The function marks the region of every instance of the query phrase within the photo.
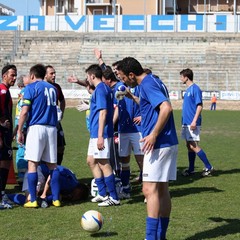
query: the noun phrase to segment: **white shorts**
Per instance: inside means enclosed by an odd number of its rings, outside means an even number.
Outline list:
[[[178,145],[174,145],[174,146],[158,149],[156,149],[149,153],[144,155],[143,170],[143,181],[148,182],[167,182],[170,180],[176,180],[177,174],[177,163]]]
[[[141,149],[143,144],[139,142],[142,138],[142,134],[139,132],[136,133],[119,133],[119,142],[118,146],[119,154],[120,157],[125,157],[130,155],[133,150],[134,155],[144,155],[144,154]]]
[[[188,126],[182,126],[181,137],[183,139],[187,141],[196,141],[196,142],[200,141],[200,133],[201,127],[199,126],[195,127],[197,128],[193,130],[190,129],[190,125],[186,125]]]
[[[44,161],[50,163],[57,163],[57,128],[52,126],[40,125],[33,125],[28,128],[28,130],[26,140],[26,144],[25,159],[30,160],[36,162]]]
[[[97,142],[98,138],[90,138],[88,148],[88,156],[93,156],[94,159],[109,159],[110,157],[110,146],[111,138],[104,138],[104,150],[99,150],[97,146]]]

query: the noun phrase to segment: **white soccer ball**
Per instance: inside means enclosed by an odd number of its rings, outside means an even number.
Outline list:
[[[96,232],[100,230],[102,228],[104,219],[101,213],[95,210],[89,210],[82,215],[81,220],[81,225],[84,230],[90,232]]]

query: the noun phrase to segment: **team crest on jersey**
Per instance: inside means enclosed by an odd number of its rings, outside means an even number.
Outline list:
[[[1,92],[1,94],[6,94],[7,91],[4,89],[2,89]]]

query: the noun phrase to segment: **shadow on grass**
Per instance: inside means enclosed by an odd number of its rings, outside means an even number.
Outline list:
[[[228,219],[217,217],[212,217],[208,219],[211,220],[214,222],[219,223],[221,222],[223,224],[220,226],[218,226],[210,230],[208,230],[197,233],[194,235],[185,239],[186,240],[191,240],[202,239],[200,240],[207,239],[216,238],[231,235],[238,233],[239,233],[240,225],[240,219]]]
[[[223,192],[223,191],[213,187],[195,187],[189,188],[189,187],[187,188],[180,188],[173,190],[171,190],[171,197],[183,197],[189,195],[198,194],[204,192],[214,193]]]
[[[96,232],[98,233],[93,233],[92,232],[91,237],[96,238],[103,238],[106,239],[104,238],[115,236],[119,234],[116,232]]]
[[[211,178],[218,177],[222,175],[227,175],[240,173],[240,169],[221,170],[216,169],[216,171],[214,171],[213,175],[208,177],[202,177],[201,175],[201,171],[197,172],[194,174],[186,177],[181,175],[181,172],[186,168],[178,168],[177,179],[176,181],[172,181],[170,182],[170,186],[177,186],[181,185],[190,184],[196,181],[201,180],[205,178]]]

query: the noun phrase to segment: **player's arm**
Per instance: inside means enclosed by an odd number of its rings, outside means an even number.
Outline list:
[[[98,148],[99,150],[103,150],[104,148],[104,130],[106,122],[107,110],[108,109],[101,109],[99,113],[99,118],[98,135],[98,143],[97,141]]]
[[[114,107],[113,123],[114,127],[116,123],[117,123],[119,115],[119,109],[117,105]]]
[[[190,126],[190,129],[194,130],[196,128],[197,122],[198,119],[202,111],[203,106],[201,105],[203,104],[198,104],[196,109],[196,113],[195,113],[194,117]]]
[[[40,197],[41,198],[43,199],[47,197],[47,194],[50,188],[50,175],[49,175],[45,184],[44,187],[43,191]]]
[[[102,51],[96,48],[95,47],[94,52],[95,56],[98,61],[99,65],[100,66],[102,70],[106,69],[106,65],[103,60],[102,57]]]
[[[18,137],[17,141],[19,144],[23,144],[24,143],[24,139],[23,128],[25,122],[28,116],[28,114],[30,107],[29,105],[26,105],[22,106],[22,107],[18,123],[18,128],[17,133]]]
[[[137,104],[139,105],[140,104],[140,100],[139,97],[138,97],[131,93],[130,89],[129,88],[125,88],[127,89],[127,92],[125,96],[131,99]]]
[[[72,75],[67,78],[67,79],[69,83],[76,83],[81,86],[87,87],[87,83],[86,80],[81,80],[79,79],[75,76]]]
[[[155,143],[158,136],[161,132],[166,124],[172,111],[172,109],[171,104],[167,101],[163,101],[159,106],[159,113],[157,121],[151,133],[147,136],[142,139],[141,142],[145,142],[143,144],[143,152],[147,153],[153,150],[154,146]]]

